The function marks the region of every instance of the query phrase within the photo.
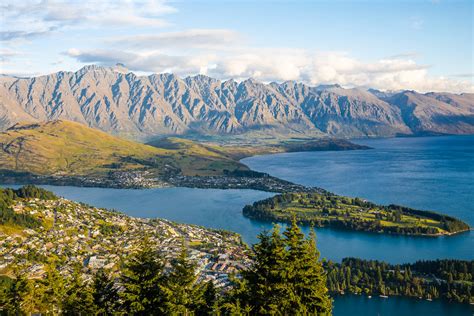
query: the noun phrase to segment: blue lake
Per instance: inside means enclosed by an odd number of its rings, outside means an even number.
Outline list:
[[[359,140],[354,141],[375,148],[362,151],[289,153],[247,158],[242,161],[255,170],[266,172],[278,177],[302,184],[322,187],[338,194],[362,197],[378,203],[394,203],[422,209],[436,210],[460,218],[474,227],[474,136],[379,139]],[[241,234],[246,242],[253,243],[261,230],[271,228],[271,224],[250,220],[242,216],[241,209],[247,204],[274,195],[270,193],[251,190],[227,190],[175,188],[140,190],[43,186],[48,189],[69,199],[85,202],[95,206],[116,209],[133,216],[142,217],[160,217],[180,222],[230,230]],[[422,259],[449,258],[474,259],[474,231],[455,236],[435,238],[394,236],[327,229],[317,229],[318,246],[323,257],[338,261],[344,257],[355,257],[383,260],[394,263],[411,262]],[[384,300],[377,298],[369,299],[357,296],[343,296],[335,299],[335,315],[472,315],[473,308],[466,305],[452,304],[395,298]]]
[[[333,316],[407,316],[411,315],[422,316],[462,316],[460,315],[472,316],[474,312],[474,307],[465,304],[451,303],[447,303],[441,300],[429,301],[416,299],[397,297],[391,297],[387,299],[376,297],[370,299],[365,296],[348,295],[339,296],[334,299],[334,305]]]
[[[394,203],[422,209],[429,209],[449,214],[464,220],[474,227],[474,136],[447,136],[437,137],[374,139],[354,140],[356,143],[369,146],[374,149],[359,151],[287,153],[268,156],[260,156],[243,159],[243,163],[256,170],[270,173],[274,176],[305,185],[321,187],[338,194],[362,197],[372,201],[385,204]]]
[[[459,137],[404,138],[363,140],[357,142],[369,145],[375,149],[360,151],[291,153],[247,158],[242,161],[254,169],[302,184],[319,186],[340,194],[362,197],[380,203],[395,203],[423,209],[435,210],[455,216],[474,226],[474,136]],[[60,195],[70,199],[81,201],[100,207],[113,208],[137,217],[161,217],[181,222],[234,231],[240,233],[246,242],[253,243],[261,229],[271,229],[271,224],[250,220],[242,216],[241,211],[244,205],[268,197],[273,194],[251,190],[227,190],[176,188],[138,190],[44,186]],[[410,262],[422,259],[447,258],[474,259],[474,231],[448,237],[410,237],[325,229],[317,229],[318,245],[323,256],[336,261],[349,256],[383,260],[395,263]]]

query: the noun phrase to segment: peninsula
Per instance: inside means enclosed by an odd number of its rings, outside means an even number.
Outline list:
[[[19,300],[30,304],[20,304],[22,309],[43,310],[50,308],[50,304],[67,305],[78,282],[79,291],[97,293],[103,292],[90,290],[90,286],[98,286],[97,280],[100,276],[105,281],[109,290],[124,287],[130,261],[143,251],[143,239],[153,254],[170,265],[165,267],[168,274],[182,258],[194,277],[188,286],[194,289],[213,288],[221,309],[225,309],[223,302],[238,284],[231,274],[244,275],[253,268],[261,256],[271,252],[257,252],[243,244],[238,234],[191,225],[181,224],[162,219],[142,219],[64,199],[46,190],[30,185],[15,189],[0,189],[0,284],[0,311],[9,310]],[[322,267],[325,271],[324,281],[331,296],[345,294],[416,297],[430,300],[440,298],[472,305],[473,261],[455,260],[442,260],[420,261],[409,264],[395,265],[379,261],[345,258],[340,263],[323,260]],[[50,300],[50,291],[60,287],[68,290],[57,294],[56,300]],[[268,238],[278,238],[275,233],[261,240],[260,245],[272,246],[273,242],[268,243]],[[276,264],[290,264],[294,261],[282,256]],[[147,269],[147,265],[140,261],[136,269]],[[122,308],[113,304],[111,308]],[[183,258],[183,248],[186,254]],[[300,240],[304,240],[301,233]]]
[[[244,216],[254,219],[272,221],[278,221],[289,222],[294,214],[299,222],[320,227],[330,227],[369,232],[395,234],[425,236],[434,236],[451,235],[470,230],[469,225],[453,217],[429,211],[424,211],[396,205],[382,206],[357,198],[344,197],[329,193],[306,192],[304,193],[288,193],[280,194],[270,198],[255,202],[244,207],[243,212]]]
[[[23,183],[120,188],[142,188],[176,186],[225,189],[238,188],[254,189],[272,192],[310,191],[315,190],[273,177],[267,174],[253,171],[237,160],[250,155],[300,150],[334,150],[367,149],[368,147],[357,145],[344,140],[326,139],[307,141],[297,141],[259,146],[224,146],[213,143],[200,143],[191,140],[173,137],[158,140],[145,144],[117,137],[75,122],[59,120],[32,124],[17,124],[0,134],[0,183],[9,184]]]

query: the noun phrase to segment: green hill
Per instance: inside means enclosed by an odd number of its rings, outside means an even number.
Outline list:
[[[246,167],[223,154],[188,140],[173,138],[168,139],[162,148],[147,145],[119,138],[74,122],[60,120],[37,124],[18,124],[0,134],[0,170],[11,173],[26,173],[44,176],[96,176],[107,175],[111,173],[131,171],[144,171],[153,176],[161,176],[167,174],[198,175],[218,175],[223,174],[224,170],[246,170]]]
[[[75,122],[59,120],[36,124],[17,124],[0,134],[0,183],[21,183],[136,188],[163,186],[184,186],[208,188],[246,188],[261,189],[274,192],[295,191],[305,191],[304,187],[292,184],[254,171],[237,161],[245,156],[293,151],[334,150],[362,149],[366,148],[343,140],[323,139],[311,141],[297,141],[267,145],[232,144],[226,145],[211,143],[199,143],[193,140],[171,137],[156,140],[146,145],[117,137]]]

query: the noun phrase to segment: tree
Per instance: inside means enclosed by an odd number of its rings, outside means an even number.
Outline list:
[[[25,275],[20,273],[16,273],[16,276],[13,280],[9,288],[6,293],[5,308],[9,313],[19,315],[24,313],[27,314],[34,312],[35,304],[34,286],[31,280],[28,279]]]
[[[196,315],[215,315],[218,309],[217,291],[212,281],[209,281],[204,284],[201,299],[196,309]]]
[[[116,311],[118,303],[119,297],[118,292],[114,285],[114,283],[103,269],[101,269],[95,274],[92,287],[93,289],[92,293],[94,303],[98,308],[97,313],[101,315],[112,315]]]
[[[125,311],[131,314],[138,315],[161,315],[165,312],[164,295],[162,287],[164,277],[163,274],[164,265],[163,261],[158,255],[156,251],[151,248],[148,238],[145,238],[141,244],[140,248],[135,254],[131,256],[126,264],[122,278],[122,283],[124,290],[120,293]]]
[[[326,276],[320,260],[320,254],[316,246],[316,236],[314,230],[311,228],[310,237],[306,239],[297,224],[295,215],[293,217],[291,225],[284,233],[286,246],[288,250],[288,256],[286,261],[288,266],[287,271],[288,271],[287,282],[292,289],[291,304],[291,308],[290,312],[294,314],[306,314],[327,315],[331,314],[332,308],[332,302],[328,294],[326,283]]]
[[[44,291],[43,296],[43,305],[48,313],[50,313],[53,315],[58,315],[61,313],[66,294],[65,280],[61,275],[55,262],[51,262],[45,266],[46,276],[43,282],[43,287]]]
[[[97,307],[94,303],[93,294],[93,290],[90,285],[85,283],[81,275],[80,266],[76,266],[73,273],[72,277],[69,283],[67,288],[66,297],[63,303],[63,313],[67,315],[93,315],[97,313]]]
[[[291,315],[304,314],[327,315],[331,314],[332,308],[332,302],[327,292],[326,277],[321,263],[319,259],[319,253],[317,249],[314,230],[307,239],[297,225],[295,217],[293,217],[292,223],[285,231],[282,237],[277,226],[273,229],[271,235],[266,231],[259,235],[259,242],[253,246],[254,256],[253,254],[254,264],[250,269],[242,273],[242,280],[236,283],[236,289],[231,295],[234,301],[234,308],[244,306],[246,310],[259,314],[278,314]]]
[[[243,272],[243,277],[244,281],[240,286],[249,288],[241,293],[240,298],[244,306],[249,304],[256,313],[265,314],[270,314],[278,312],[287,301],[281,298],[289,297],[288,288],[285,277],[285,266],[287,252],[282,238],[278,226],[275,226],[271,233],[265,231],[258,236],[260,242],[253,246],[254,256],[254,263],[251,269]]]
[[[195,264],[189,260],[187,250],[183,244],[180,253],[178,257],[172,261],[172,267],[170,272],[166,279],[165,285],[163,288],[166,298],[167,313],[171,314],[188,315],[198,304],[198,302],[202,295],[202,288],[196,285]]]

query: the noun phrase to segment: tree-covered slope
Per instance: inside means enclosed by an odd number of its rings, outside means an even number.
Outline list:
[[[423,211],[395,205],[383,206],[356,198],[338,196],[328,192],[324,193],[285,193],[245,206],[242,213],[247,217],[264,220],[289,221],[294,214],[299,221],[321,227],[327,226],[346,229],[382,233],[437,236],[442,235],[449,235],[465,231],[470,229],[469,225],[455,218],[429,211]]]

